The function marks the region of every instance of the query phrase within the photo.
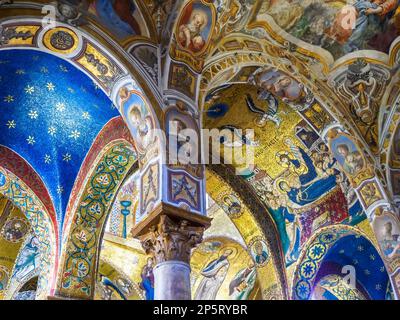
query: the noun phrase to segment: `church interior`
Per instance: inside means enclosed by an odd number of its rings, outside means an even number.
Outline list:
[[[400,300],[400,1],[393,0],[0,0],[0,300]],[[217,131],[217,138],[208,134]]]

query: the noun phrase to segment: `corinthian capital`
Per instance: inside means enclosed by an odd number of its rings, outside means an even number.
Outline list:
[[[146,253],[154,255],[157,263],[174,260],[189,263],[191,250],[196,246],[201,243],[203,234],[205,227],[201,226],[194,226],[187,220],[182,220],[174,221],[166,215],[160,215],[159,222],[149,228],[147,233],[143,234],[139,238]]]

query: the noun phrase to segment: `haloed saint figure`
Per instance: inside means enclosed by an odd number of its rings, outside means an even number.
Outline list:
[[[229,249],[226,249],[219,258],[215,259],[206,265],[206,267],[201,271],[201,275],[204,277],[201,282],[196,292],[194,300],[215,300],[217,294],[227,274],[230,264],[228,258],[233,254],[233,250]]]

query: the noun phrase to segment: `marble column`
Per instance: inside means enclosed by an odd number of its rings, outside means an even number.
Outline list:
[[[154,296],[154,300],[191,300],[190,271],[190,258],[191,250],[196,246],[201,243],[204,230],[206,226],[180,217],[162,214],[158,217],[157,221],[138,237],[146,253],[154,256],[156,265],[153,270],[154,276],[154,287],[155,291]]]
[[[157,264],[153,271],[155,280],[155,289],[154,296],[155,300],[191,300],[190,272],[190,268],[189,264],[184,262],[178,261],[165,261]]]

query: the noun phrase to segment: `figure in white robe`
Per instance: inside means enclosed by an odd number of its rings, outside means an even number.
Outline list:
[[[215,300],[217,293],[223,282],[225,278],[229,268],[230,264],[227,258],[234,252],[228,248],[219,258],[212,261],[201,271],[203,278],[196,292],[195,296],[195,300]]]

